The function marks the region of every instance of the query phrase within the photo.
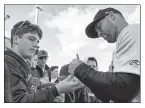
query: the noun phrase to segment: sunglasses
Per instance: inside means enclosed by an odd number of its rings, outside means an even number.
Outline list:
[[[20,31],[23,26],[23,29],[29,28],[33,27],[34,29],[34,24],[30,24],[32,23],[27,20],[23,22],[17,27],[19,28],[16,28],[14,35],[16,36],[18,32],[19,31]],[[38,48],[39,50],[39,45]]]
[[[28,24],[31,25],[29,21],[27,20],[25,21],[19,25],[17,29],[15,31],[14,35],[16,35],[18,31],[19,29],[20,31],[20,28],[27,24],[28,27]]]
[[[27,20],[25,21],[19,25],[17,29],[15,31],[14,35],[16,35],[19,30],[23,27],[24,29],[30,27],[28,28],[33,27],[33,29],[35,24],[31,24],[31,22]],[[37,24],[37,26],[38,26],[38,25]]]

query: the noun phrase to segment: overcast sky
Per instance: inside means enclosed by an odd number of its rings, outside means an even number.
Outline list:
[[[112,7],[117,9],[121,11],[128,23],[132,24],[136,23],[140,23],[140,7],[137,5],[41,5],[41,6],[43,10],[39,15],[39,23],[38,23],[42,29],[44,34],[42,39],[40,42],[40,49],[43,49],[48,51],[49,56],[48,63],[46,63],[50,66],[55,65],[61,66],[64,64],[68,63],[74,58],[76,58],[76,53],[78,53],[80,57],[81,60],[85,60],[87,57],[92,56],[96,57],[97,60],[99,65],[99,69],[103,71],[107,71],[111,62],[112,58],[112,53],[115,47],[115,44],[109,44],[105,41],[102,39],[90,39],[86,36],[85,31],[85,27],[92,21],[94,16],[98,11],[98,10],[103,8]],[[10,19],[5,22],[5,33],[6,37],[10,37],[10,32],[14,24],[22,20],[29,20],[33,23],[35,23],[35,16],[36,10],[35,5],[5,5],[5,15],[10,15]]]

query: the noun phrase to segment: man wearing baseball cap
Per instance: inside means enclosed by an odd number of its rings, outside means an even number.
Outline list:
[[[98,11],[93,20],[86,28],[86,33],[89,38],[98,38],[102,37],[103,38],[109,43],[115,43],[116,41],[116,48],[114,51],[112,60],[113,62],[113,72],[106,72],[96,71],[83,62],[77,59],[75,59],[70,63],[69,68],[69,73],[75,76],[87,86],[91,89],[91,90],[96,96],[97,97],[104,102],[109,102],[109,100],[112,100],[116,102],[140,102],[140,97],[139,93],[140,89],[140,25],[138,24],[131,24],[129,25],[126,21],[121,12],[113,8],[105,8],[107,9],[102,9]]]
[[[47,83],[51,81],[51,77],[49,69],[49,66],[46,64],[48,59],[48,55],[47,51],[43,50],[40,50],[39,54],[38,52],[38,66],[37,64],[36,68],[39,74],[42,81],[42,82]]]

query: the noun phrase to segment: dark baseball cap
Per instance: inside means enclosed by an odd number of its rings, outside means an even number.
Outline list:
[[[48,57],[48,55],[47,51],[43,50],[40,50],[38,54],[38,57]]]
[[[106,9],[102,9],[98,11],[94,18],[92,22],[87,26],[85,31],[87,36],[90,38],[98,38],[98,34],[95,30],[95,27],[96,23],[97,23],[103,18],[109,14],[109,12],[118,13],[122,15],[121,12],[113,8],[104,8]]]

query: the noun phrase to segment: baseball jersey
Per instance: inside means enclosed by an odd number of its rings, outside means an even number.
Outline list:
[[[120,72],[131,73],[135,74],[140,75],[140,24],[131,24],[133,25],[129,25],[122,30],[118,37],[116,44],[116,48],[113,53],[113,63],[114,69],[113,67],[113,72]]]

